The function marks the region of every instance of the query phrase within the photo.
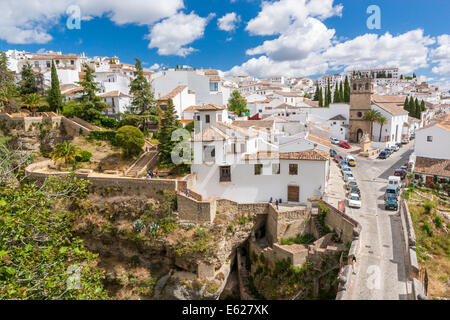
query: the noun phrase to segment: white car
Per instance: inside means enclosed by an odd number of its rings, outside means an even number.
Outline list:
[[[344,176],[344,181],[347,182],[352,181],[350,180],[355,180],[355,179],[352,173],[345,173]]]
[[[358,194],[353,193],[349,195],[348,202],[349,207],[356,208],[361,208],[361,202],[360,198]]]
[[[331,137],[330,139],[332,144],[337,145],[339,142],[339,140],[335,138]]]

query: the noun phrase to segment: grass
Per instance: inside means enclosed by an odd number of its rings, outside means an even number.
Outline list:
[[[302,235],[303,234],[298,234],[295,238],[283,239],[280,240],[281,245],[285,245],[302,244],[309,244],[315,241],[316,240],[314,236],[312,234],[308,234]]]
[[[417,256],[421,268],[426,268],[429,276],[429,293],[432,298],[450,298],[450,293],[448,289],[447,282],[449,280],[450,268],[450,238],[448,234],[447,226],[448,222],[439,214],[439,209],[449,210],[450,207],[431,192],[421,189],[421,195],[426,193],[427,199],[425,199],[413,191],[409,192],[408,204],[416,235],[417,249]]]

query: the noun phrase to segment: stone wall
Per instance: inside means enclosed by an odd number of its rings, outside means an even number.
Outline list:
[[[273,244],[273,250],[274,258],[280,260],[289,259],[294,266],[298,267],[302,267],[306,262],[309,258],[309,250],[307,245],[295,244],[291,245],[287,245]]]
[[[188,197],[184,194],[179,192],[177,195],[178,210],[179,218],[182,220],[194,222],[204,222],[213,223],[216,213],[216,199],[214,198],[202,201],[198,201],[190,197]]]
[[[76,137],[80,135],[88,136],[91,131],[91,130],[63,116],[62,121],[62,122],[67,133],[69,135],[73,137]]]
[[[268,214],[269,204],[267,203],[240,203],[236,202],[226,199],[217,199],[217,210],[220,212],[226,212],[230,213],[234,215],[253,215]]]
[[[286,211],[278,211],[271,203],[267,206],[269,207],[266,228],[266,235],[270,244],[278,243],[282,239],[286,239],[295,237],[299,234],[303,234],[310,233],[310,221],[311,215],[309,209]]]
[[[346,243],[351,243],[356,235],[358,235],[361,229],[361,225],[351,217],[340,211],[325,201],[320,201],[328,210],[325,218],[325,222],[327,226],[336,231],[340,235],[343,242]]]

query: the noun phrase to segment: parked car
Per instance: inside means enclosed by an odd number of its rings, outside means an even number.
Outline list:
[[[359,187],[358,186],[358,185],[356,181],[357,180],[351,180],[347,182],[346,187],[347,190],[351,190],[351,188]]]
[[[406,171],[405,171],[401,169],[397,169],[396,171],[395,169],[394,176],[400,177],[403,180],[406,176]]]
[[[341,160],[339,163],[339,165],[341,169],[346,166],[348,166],[347,162],[345,160]]]
[[[387,149],[382,150],[390,156],[393,152],[394,151],[389,148],[385,148]]]
[[[409,140],[407,139],[402,139],[401,143],[402,145],[405,144],[405,145],[409,143]]]
[[[348,203],[349,207],[356,208],[361,208],[361,200],[358,194],[353,194],[353,193],[349,195]]]
[[[339,162],[345,159],[340,155],[336,155],[335,154],[334,159],[337,163],[341,163]]]
[[[385,152],[383,150],[378,156],[379,159],[387,159],[389,155]]]
[[[355,160],[352,156],[348,156],[347,155],[346,160],[348,164],[348,166],[353,167],[357,166],[356,165],[356,161]]]
[[[397,211],[398,209],[398,201],[396,197],[394,196],[388,196],[385,200],[385,210],[392,210]]]
[[[348,167],[343,167],[342,170],[343,175],[347,174],[348,173],[352,173],[351,169]]]
[[[415,133],[414,133],[410,136],[410,140],[414,140],[415,138]]]
[[[348,172],[346,173],[344,173],[344,181],[347,182],[352,180],[356,180],[355,179],[352,173]]]
[[[349,194],[357,194],[361,199],[361,192],[359,188],[357,187],[352,187],[349,192]]]
[[[334,149],[330,149],[330,156],[334,158],[337,154],[337,153]]]
[[[396,198],[398,198],[399,192],[399,187],[394,185],[388,185],[386,189],[384,199],[386,200],[389,195],[395,195]]]
[[[406,171],[407,173],[408,169],[408,165],[404,165],[400,167],[400,169]]]
[[[400,148],[396,145],[392,146],[390,148],[393,152],[397,152]]]
[[[401,178],[398,176],[389,176],[388,180],[388,184],[390,185],[394,185],[400,187],[401,183]]]
[[[348,143],[344,141],[340,141],[338,144],[339,146],[346,149],[350,149],[351,147]]]
[[[332,144],[337,145],[339,142],[339,140],[333,137],[330,137],[330,140]]]

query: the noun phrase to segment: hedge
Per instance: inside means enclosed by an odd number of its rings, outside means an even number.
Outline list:
[[[109,141],[112,145],[116,145],[116,131],[106,131],[94,130],[89,133],[89,138],[97,140],[105,141]]]
[[[78,162],[89,162],[93,154],[87,151],[84,150],[80,152],[81,154],[81,156],[76,156],[75,159]]]

